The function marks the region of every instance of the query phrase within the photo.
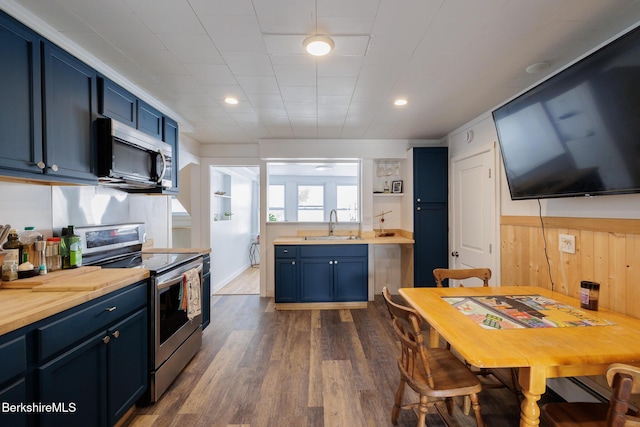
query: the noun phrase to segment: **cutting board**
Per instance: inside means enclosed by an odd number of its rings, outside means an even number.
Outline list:
[[[125,280],[130,281],[131,279],[140,278],[141,272],[146,270],[134,269],[103,269],[96,271],[89,275],[83,275],[64,278],[37,286],[32,287],[32,291],[37,292],[52,291],[50,292],[60,291],[64,292],[69,291],[93,291]]]
[[[14,281],[6,282],[2,282],[2,288],[9,289],[28,289],[62,279],[70,278],[101,270],[101,267],[97,266],[83,266],[78,268],[62,270],[58,270],[41,276],[40,275],[29,278],[21,279]]]

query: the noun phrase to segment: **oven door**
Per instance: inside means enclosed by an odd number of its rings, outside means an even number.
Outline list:
[[[189,338],[192,333],[198,329],[202,322],[202,314],[197,315],[190,321],[187,316],[187,312],[181,308],[180,299],[183,282],[183,273],[192,268],[196,268],[200,276],[200,281],[202,285],[202,259],[182,267],[159,276],[156,281],[153,315],[154,314],[152,329],[155,338],[153,344],[155,357],[154,366],[156,370]]]

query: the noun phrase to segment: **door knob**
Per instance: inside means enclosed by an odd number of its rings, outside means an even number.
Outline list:
[[[421,207],[417,207],[416,209],[417,211],[421,211]]]
[[[454,251],[450,254],[455,257],[459,257],[459,253],[458,251]]]
[[[110,339],[110,337],[109,336],[105,336],[102,340],[105,344],[109,343]]]

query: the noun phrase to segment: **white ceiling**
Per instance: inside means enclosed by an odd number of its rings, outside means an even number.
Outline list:
[[[550,61],[552,73],[640,20],[640,0],[14,0],[2,1],[25,9],[167,107],[182,124],[182,130],[199,143],[249,143],[268,138],[389,139],[438,139],[544,78],[544,74],[525,74],[525,66],[540,61]],[[315,34],[331,35],[335,42],[335,52],[319,60],[302,54],[302,39]],[[399,109],[391,102],[397,97],[407,97],[409,104]],[[236,96],[241,102],[233,107],[223,102],[225,96]]]

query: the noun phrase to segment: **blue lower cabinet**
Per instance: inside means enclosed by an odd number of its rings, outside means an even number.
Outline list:
[[[148,386],[148,357],[147,309],[145,308],[132,315],[110,328],[106,333],[110,338],[107,348],[108,408],[108,425],[114,425],[143,394]]]
[[[368,245],[316,245],[276,246],[275,275],[275,303],[298,302],[341,302],[366,301],[368,296]]]
[[[14,409],[20,404],[24,402],[28,402],[26,380],[25,378],[21,378],[16,381],[8,385],[4,388],[0,390],[0,401],[2,404],[15,405]],[[28,417],[27,412],[23,411],[9,409],[0,411],[0,425],[5,426],[12,426],[19,427],[28,425]]]
[[[55,405],[55,411],[40,413],[39,425],[44,427],[71,426],[107,426],[107,420],[104,416],[107,410],[106,387],[106,366],[107,346],[105,342],[107,336],[106,331],[102,331],[87,339],[80,344],[39,368],[39,389],[40,403]]]

